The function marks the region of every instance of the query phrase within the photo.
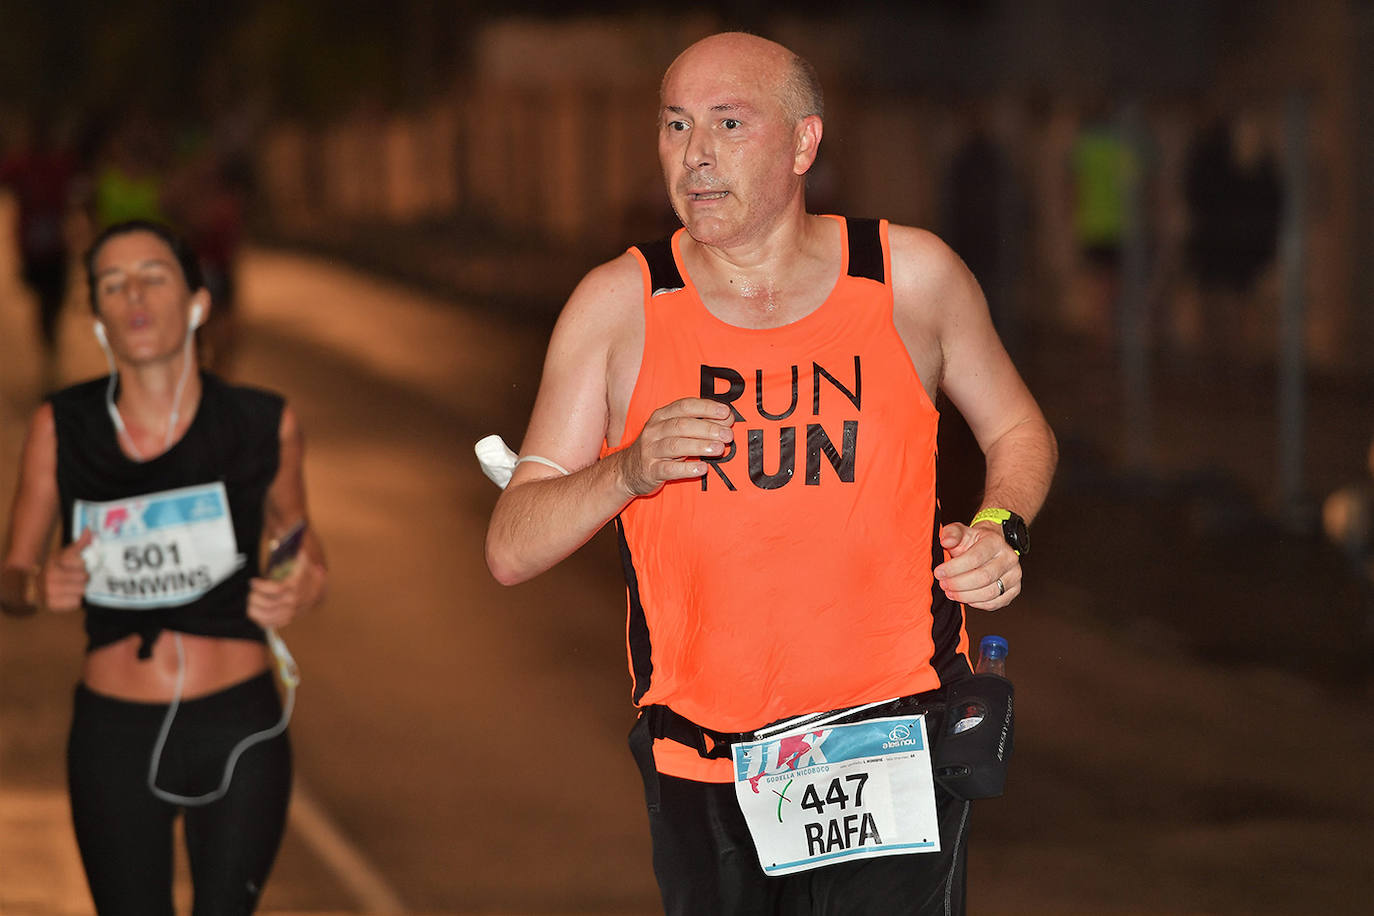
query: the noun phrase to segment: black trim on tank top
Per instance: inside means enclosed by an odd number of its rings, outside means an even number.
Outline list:
[[[848,230],[849,263],[848,276],[870,279],[880,283],[885,283],[884,260],[879,229],[879,220],[864,218],[846,218]]]
[[[671,236],[653,242],[636,246],[645,260],[649,269],[651,297],[664,293],[677,291],[686,286],[676,264],[672,248]]]
[[[969,658],[958,649],[965,622],[965,609],[963,605],[950,599],[944,592],[938,579],[933,578],[931,588],[931,636],[933,648],[930,663],[943,685],[973,674]],[[944,549],[939,539],[941,525],[939,505],[937,501],[932,533],[932,569],[944,562]]]
[[[641,603],[637,575],[621,517],[616,516],[614,522],[625,581],[627,585],[629,608],[627,627],[627,634],[633,681],[632,700],[637,704],[648,691],[651,684],[653,667],[651,638],[645,613]]]

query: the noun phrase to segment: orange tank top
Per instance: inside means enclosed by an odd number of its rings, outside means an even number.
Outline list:
[[[664,704],[696,723],[723,732],[749,731],[781,718],[922,692],[969,671],[963,608],[943,596],[931,571],[943,559],[935,488],[937,413],[895,328],[886,221],[835,219],[841,223],[842,265],[837,284],[822,305],[799,321],[774,329],[747,329],[724,323],[705,308],[682,263],[678,233],[657,243],[630,249],[643,268],[646,326],[642,361],[627,413],[621,447],[635,439],[654,409],[684,396],[701,396],[729,403],[735,412],[734,442],[700,480],[673,482],[625,507],[616,521],[628,591],[628,652],[636,704]],[[661,739],[654,748],[660,771],[685,778],[729,781],[729,761],[701,759],[693,749]]]

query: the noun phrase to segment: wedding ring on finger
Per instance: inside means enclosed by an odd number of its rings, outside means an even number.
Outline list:
[[[998,589],[998,598],[1005,594],[1006,589],[1003,581],[1000,577],[996,580],[996,584]]]

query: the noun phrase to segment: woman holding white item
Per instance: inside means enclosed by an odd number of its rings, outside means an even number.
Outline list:
[[[193,337],[212,305],[194,257],[176,234],[158,223],[134,221],[108,227],[96,239],[85,259],[97,336],[110,362],[112,375],[60,390],[36,411],[28,430],[0,576],[0,603],[9,614],[84,609],[88,642],[68,746],[68,776],[77,840],[98,913],[171,914],[172,822],[183,811],[197,916],[252,913],[280,843],[291,785],[291,757],[285,727],[294,693],[294,667],[274,631],[320,600],[326,579],[322,549],[307,527],[302,434],[292,410],[275,393],[228,384],[198,367]],[[285,712],[272,680],[270,640],[289,687]],[[275,568],[260,571],[259,550],[265,540],[283,541]],[[54,522],[61,520],[61,547],[47,554]]]

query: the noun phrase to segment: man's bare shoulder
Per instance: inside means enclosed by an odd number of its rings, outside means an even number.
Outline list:
[[[934,233],[922,228],[893,224],[889,225],[889,238],[894,284],[900,292],[905,291],[909,293],[934,292],[963,281],[968,272],[958,255]]]
[[[585,274],[569,298],[560,320],[596,321],[617,320],[623,318],[626,310],[637,308],[642,299],[645,281],[638,261],[627,251],[615,259],[602,263]]]
[[[578,371],[600,367],[600,371],[617,362],[618,355],[635,350],[635,343],[642,338],[644,318],[642,306],[645,281],[638,261],[627,251],[619,257],[595,267],[583,277],[563,307],[550,341],[546,368],[551,365],[579,366]]]
[[[920,228],[892,225],[889,230],[894,298],[894,322],[922,378],[932,388],[943,383],[950,351],[959,341],[973,338],[984,340],[992,331],[985,300],[976,280],[957,254],[934,233]]]

